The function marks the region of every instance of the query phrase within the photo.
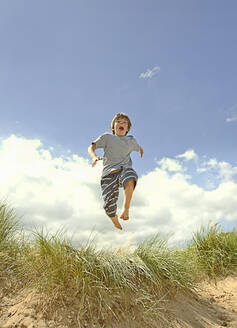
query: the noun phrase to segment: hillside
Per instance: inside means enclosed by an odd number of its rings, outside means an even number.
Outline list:
[[[60,231],[55,234],[43,231],[33,231],[31,236],[25,234],[13,209],[9,208],[5,203],[0,208],[0,328],[120,328],[193,327],[197,328],[216,327],[224,327],[237,328],[237,231],[223,232],[218,224],[201,227],[183,247],[169,245],[168,238],[158,234],[145,240],[134,249],[101,249],[90,243],[77,246]]]
[[[141,326],[135,318],[131,317],[123,318],[123,316],[113,322],[109,325],[104,326],[102,322],[95,322],[93,326],[87,325],[80,325],[80,321],[78,318],[78,310],[72,305],[65,308],[61,307],[45,314],[40,305],[41,297],[31,290],[20,290],[16,293],[11,293],[4,297],[4,284],[6,288],[8,281],[1,282],[0,300],[0,328],[54,328],[103,327],[125,328],[142,327],[169,327],[206,328],[211,327],[215,328],[226,327],[237,328],[237,277],[232,276],[219,281],[215,284],[214,282],[210,283],[206,281],[199,285],[200,289],[195,296],[188,295],[180,292],[162,301],[161,312],[157,314],[157,318],[151,322],[144,323],[140,320]]]

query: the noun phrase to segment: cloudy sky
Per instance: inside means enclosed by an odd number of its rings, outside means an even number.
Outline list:
[[[237,225],[237,74],[237,24],[236,17],[237,4],[235,0],[178,0],[146,0],[97,1],[55,0],[47,1],[14,0],[0,2],[0,157],[0,199],[6,199],[15,207],[26,229],[42,226],[53,232],[64,226],[77,240],[85,241],[93,235],[98,244],[110,247],[137,243],[159,232],[173,234],[174,241],[181,241],[191,237],[193,231],[209,221],[220,222],[223,229],[230,230]],[[145,150],[142,160],[136,152],[132,154],[134,166],[139,175],[139,181],[133,199],[129,222],[122,222],[123,231],[115,230],[103,211],[99,185],[102,163],[92,169],[87,151],[90,142],[108,130],[114,114],[122,111],[129,115],[132,122],[131,133]],[[119,211],[123,205],[121,192]]]

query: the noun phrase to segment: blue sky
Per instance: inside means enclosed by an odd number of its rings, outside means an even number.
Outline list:
[[[225,175],[225,181],[236,182],[237,149],[235,145],[237,138],[237,98],[236,94],[237,78],[237,40],[236,1],[205,0],[153,1],[130,0],[114,1],[105,0],[95,1],[58,0],[44,1],[13,0],[0,2],[0,39],[1,43],[0,62],[0,85],[1,141],[8,140],[12,134],[25,140],[40,140],[45,150],[53,147],[58,157],[68,154],[69,150],[81,158],[88,159],[87,149],[90,142],[102,133],[109,130],[110,122],[115,114],[122,111],[129,115],[133,124],[131,134],[135,136],[144,149],[144,157],[141,161],[137,154],[133,154],[134,163],[140,176],[148,174],[156,169],[157,163],[163,159],[162,169],[168,169],[164,164],[165,157],[173,160],[184,159],[186,167],[191,162],[185,157],[176,157],[192,149],[200,160],[184,170],[168,172],[189,172],[193,183],[205,189],[209,178],[209,188],[217,188],[222,181],[224,171],[228,165],[232,173]],[[201,168],[208,173],[205,177],[199,172]],[[215,163],[207,164],[210,159],[216,159]],[[219,163],[226,163],[225,168]]]

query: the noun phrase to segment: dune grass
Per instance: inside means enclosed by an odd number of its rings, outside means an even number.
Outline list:
[[[226,276],[233,273],[237,273],[237,230],[230,232],[222,232],[220,225],[216,224],[209,224],[205,227],[201,227],[199,231],[195,233],[193,239],[191,247],[194,247],[195,252],[197,260],[197,266],[205,273],[211,278],[215,278],[218,276]]]
[[[20,228],[18,219],[14,209],[9,208],[5,203],[0,204],[0,270],[10,270],[15,265],[15,261],[20,248],[18,243],[19,239]]]
[[[200,278],[204,276],[214,278],[237,272],[237,231],[226,233],[222,232],[220,226],[210,224],[194,234],[193,238],[186,247],[172,247],[168,245],[168,240],[158,235],[146,240],[139,245],[134,252],[121,252],[117,250],[99,250],[91,244],[74,247],[72,242],[61,232],[50,234],[44,231],[33,231],[31,241],[26,241],[20,227],[14,211],[8,208],[7,204],[1,204],[0,209],[0,277],[7,274],[10,280],[13,276],[24,286],[34,288],[40,292],[48,309],[52,309],[57,305],[74,308],[77,312],[77,322],[100,322],[102,326],[115,319],[140,317],[140,320],[151,320],[163,306],[163,302],[173,295],[179,290],[193,292]]]

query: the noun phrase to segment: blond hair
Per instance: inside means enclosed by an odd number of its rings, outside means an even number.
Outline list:
[[[132,125],[130,120],[127,114],[123,113],[117,113],[114,117],[112,121],[111,122],[111,123],[110,127],[113,134],[115,134],[114,125],[115,125],[115,121],[121,118],[124,119],[126,119],[128,123],[128,130],[126,133],[127,135],[127,132],[129,131]]]

